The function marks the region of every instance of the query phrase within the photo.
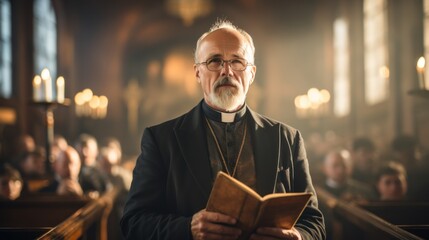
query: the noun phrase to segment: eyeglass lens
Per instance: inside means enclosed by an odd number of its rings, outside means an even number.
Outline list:
[[[245,69],[247,65],[246,61],[243,59],[238,59],[224,60],[220,58],[214,58],[209,60],[206,62],[208,70],[221,70],[224,66],[225,63],[229,64],[229,65],[232,69],[237,71],[241,71]]]

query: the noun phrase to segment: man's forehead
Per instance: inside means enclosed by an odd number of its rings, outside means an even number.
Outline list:
[[[244,57],[250,53],[250,47],[248,43],[244,37],[237,31],[232,29],[219,29],[210,33],[202,39],[201,44],[200,50],[204,50],[199,52],[200,58],[202,55],[210,55],[208,56],[217,55],[221,55],[230,54],[235,55],[238,57]]]

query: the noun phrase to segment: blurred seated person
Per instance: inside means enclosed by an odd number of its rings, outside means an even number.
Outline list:
[[[40,148],[36,148],[34,151],[21,153],[17,160],[16,165],[17,168],[20,172],[25,181],[26,178],[41,178],[46,176],[46,155],[44,149]]]
[[[407,180],[406,171],[403,165],[399,163],[395,162],[388,162],[381,166],[376,173],[376,188],[379,195],[379,200],[386,201],[398,201],[406,199],[407,187]]]
[[[108,180],[115,188],[119,190],[119,195],[114,203],[112,211],[110,216],[109,221],[111,221],[111,226],[108,233],[112,239],[123,239],[119,226],[120,226],[120,220],[123,215],[123,211],[125,204],[126,198],[130,188],[132,180],[132,174],[129,170],[124,168],[121,164],[121,160],[122,152],[120,143],[117,139],[109,138],[106,143],[106,145],[100,149],[99,160],[99,165]]]
[[[355,180],[350,177],[351,171],[351,163],[347,151],[343,150],[344,151],[332,151],[328,153],[325,157],[323,166],[323,170],[326,178],[323,187],[329,192],[336,197],[343,200],[350,201],[366,201],[374,198],[375,194],[373,192],[370,187]]]
[[[79,183],[78,179],[81,166],[81,161],[79,155],[75,149],[69,146],[68,146],[65,151],[60,152],[57,157],[53,164],[53,169],[55,176],[54,180],[47,186],[41,189],[39,192],[48,193],[55,193],[59,195],[66,195],[83,196],[83,191]]]
[[[37,191],[48,183],[48,177],[46,169],[46,155],[44,149],[38,147],[35,151],[22,153],[14,160],[13,165],[19,172],[23,180],[23,185],[22,194],[24,195],[28,193],[36,192]]]
[[[19,136],[16,141],[16,154],[18,154],[18,155],[25,152],[32,152],[36,150],[36,144],[34,139],[31,135],[25,134],[23,134]]]
[[[132,178],[132,173],[120,165],[120,157],[115,149],[108,147],[103,147],[100,151],[100,156],[99,160],[101,169],[110,182],[116,186],[122,188],[127,191],[129,190],[131,184]]]
[[[429,201],[429,179],[427,176],[429,172],[429,163],[422,161],[418,142],[413,136],[409,135],[401,135],[392,140],[391,147],[392,159],[395,161],[400,163],[404,166],[407,173],[407,180],[408,186],[407,195],[410,200],[418,200]]]
[[[106,140],[105,144],[105,148],[106,147],[115,151],[119,160],[120,162],[122,158],[122,148],[120,143],[118,139],[111,137],[110,137]]]
[[[399,135],[392,140],[391,145],[391,152],[393,156],[394,161],[398,162],[404,165],[405,168],[411,168],[416,165],[420,163],[420,157],[418,143],[416,139],[413,136],[409,135]]]
[[[67,149],[68,145],[68,143],[66,139],[62,136],[58,134],[57,133],[54,137],[53,142],[51,148],[51,159],[53,163],[59,154]]]
[[[105,177],[102,172],[97,165],[98,149],[98,144],[96,138],[88,134],[81,134],[76,145],[76,150],[78,151],[81,161],[82,165],[79,176],[79,182],[85,194],[87,194],[92,198],[96,198],[102,194],[107,190],[108,185],[108,181]]]
[[[11,165],[7,164],[0,164],[0,200],[14,200],[20,197],[22,188],[23,186],[23,181],[19,172],[19,171],[12,167]]]
[[[19,171],[20,171],[17,165],[17,163],[22,156],[22,155],[26,153],[35,151],[36,149],[36,144],[34,139],[31,135],[27,134],[19,134],[21,135],[16,135],[10,142],[8,138],[6,142],[4,142],[2,150],[3,156],[9,160],[6,161],[13,165],[11,166],[13,167]]]
[[[375,150],[374,143],[369,139],[365,137],[356,138],[353,142],[351,154],[353,167],[352,174],[352,178],[360,182],[365,183],[369,185],[373,185],[374,175],[374,162]]]

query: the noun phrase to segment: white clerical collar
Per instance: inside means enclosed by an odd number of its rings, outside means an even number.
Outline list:
[[[238,122],[245,115],[246,111],[246,107],[245,105],[239,110],[235,112],[221,112],[214,109],[209,106],[203,100],[202,107],[204,112],[207,117],[212,120],[225,123],[229,123]]]
[[[225,123],[229,123],[234,122],[234,121],[236,114],[235,112],[233,113],[220,112],[221,116],[221,121]]]

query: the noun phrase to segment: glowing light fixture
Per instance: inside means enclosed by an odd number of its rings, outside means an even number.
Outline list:
[[[166,5],[167,11],[172,14],[181,17],[185,26],[191,26],[195,18],[208,15],[211,11],[213,7],[211,0],[167,0]]]

